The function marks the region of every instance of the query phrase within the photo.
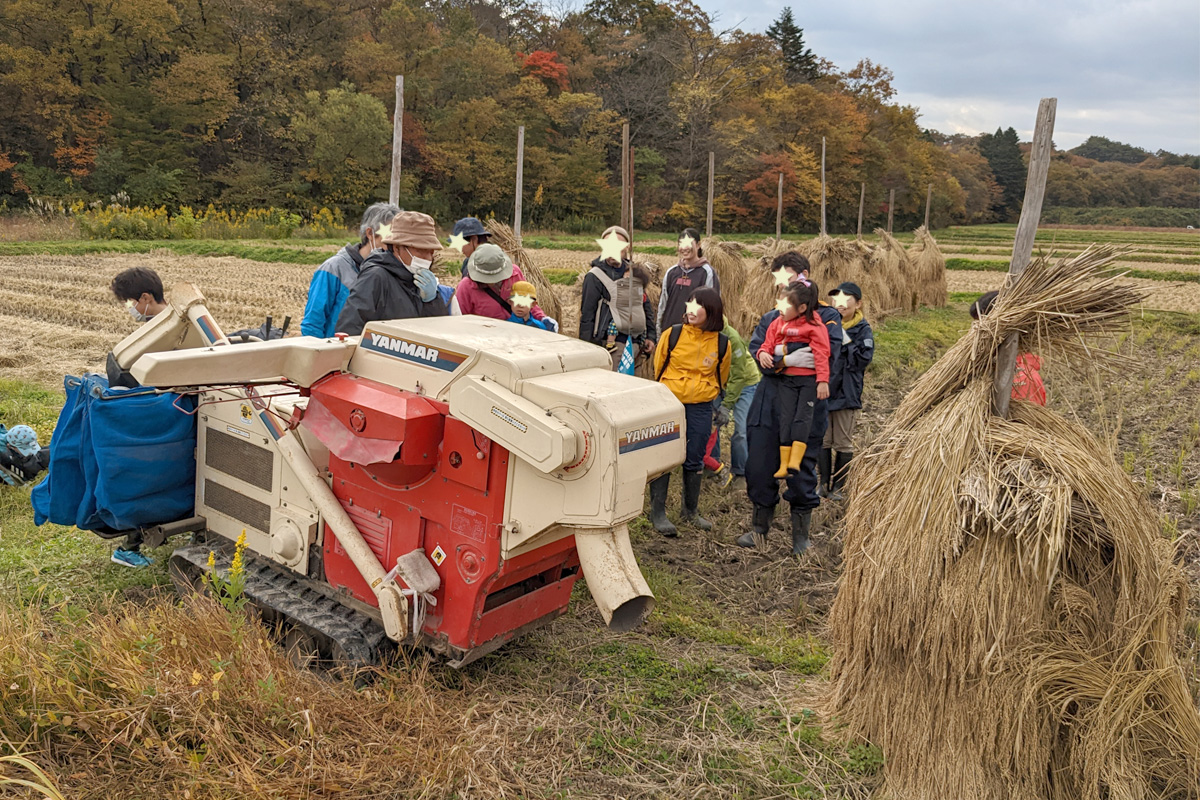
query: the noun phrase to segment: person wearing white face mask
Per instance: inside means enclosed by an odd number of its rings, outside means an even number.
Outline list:
[[[363,263],[358,280],[352,288],[335,326],[336,332],[359,336],[368,322],[448,315],[448,307],[438,291],[438,280],[431,270],[433,257],[441,244],[436,234],[434,220],[428,215],[413,211],[402,211],[378,231],[383,247],[371,253]]]
[[[148,321],[167,309],[168,305],[165,301],[162,281],[153,269],[142,267],[135,267],[122,272],[113,278],[110,288],[118,301],[122,302],[130,315],[139,323]]]

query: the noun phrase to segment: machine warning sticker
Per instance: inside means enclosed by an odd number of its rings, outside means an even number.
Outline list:
[[[675,421],[669,421],[626,432],[619,441],[619,454],[623,454],[671,441],[677,440],[681,437],[679,427]]]
[[[359,346],[368,350],[413,363],[446,371],[453,371],[468,359],[466,355],[440,349],[417,342],[367,330],[362,335]]]
[[[439,544],[429,556],[436,566],[440,566],[446,558],[446,554]]]
[[[241,421],[246,425],[252,425],[254,413],[252,407],[248,404],[244,403],[240,405],[240,413]]]
[[[487,515],[455,503],[452,508],[450,527],[453,532],[464,537],[472,539],[481,543],[486,541],[487,521]]]

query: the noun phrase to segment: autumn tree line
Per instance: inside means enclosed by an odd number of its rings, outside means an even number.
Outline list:
[[[830,230],[854,230],[861,184],[867,184],[866,228],[884,222],[888,190],[896,190],[896,227],[913,227],[923,218],[926,187],[932,184],[934,225],[1012,220],[1018,212],[1025,179],[1024,152],[1013,127],[980,136],[949,136],[920,127],[919,109],[896,102],[891,71],[866,59],[844,70],[811,51],[790,8],[763,34],[724,29],[692,1],[593,0],[574,12],[526,0],[1,0],[0,9],[0,204],[13,209],[38,198],[165,207],[280,208],[308,213],[324,205],[353,214],[387,193],[395,74],[406,76],[401,203],[446,220],[466,215],[512,217],[517,126],[525,125],[525,225],[595,231],[618,216],[621,124],[630,123],[635,173],[635,220],[638,228],[673,228],[704,221],[709,151],[716,153],[715,226],[726,231],[773,229],[778,175],[784,174],[784,227],[793,233],[816,230],[821,146],[825,139]],[[1050,170],[1047,205],[1200,208],[1197,158],[1144,151],[1094,136],[1085,146],[1057,154]]]

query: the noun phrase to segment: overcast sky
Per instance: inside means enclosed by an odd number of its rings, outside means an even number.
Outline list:
[[[1054,140],[1059,149],[1070,149],[1095,134],[1148,149],[1200,154],[1200,0],[1013,0],[1003,3],[938,0],[833,0],[803,3],[793,0],[696,0],[717,19],[717,27],[763,32],[789,4],[810,48],[845,71],[866,57],[893,70],[899,102],[920,107],[922,125],[948,133],[975,134],[1013,126],[1025,142],[1030,138],[1040,97],[1058,97]]]

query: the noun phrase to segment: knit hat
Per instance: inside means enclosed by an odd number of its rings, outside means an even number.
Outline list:
[[[537,301],[537,291],[535,286],[531,283],[527,281],[518,281],[513,284],[512,291],[509,301],[512,306],[529,308]]]
[[[32,428],[26,425],[17,425],[7,432],[7,446],[21,455],[27,457],[36,455],[41,449],[37,441],[36,434]]]
[[[486,243],[478,246],[468,259],[467,264],[468,276],[477,283],[491,284],[503,282],[513,276],[514,266],[510,257],[497,245]]]
[[[614,225],[607,228],[603,233],[600,238],[604,238],[611,234],[616,234],[622,237],[626,242],[630,242],[631,238],[628,232],[621,226]]]
[[[432,217],[424,213],[413,211],[402,211],[394,216],[389,224],[380,227],[379,232],[381,241],[386,244],[397,244],[429,250],[437,250],[443,247],[436,234],[435,223]]]

